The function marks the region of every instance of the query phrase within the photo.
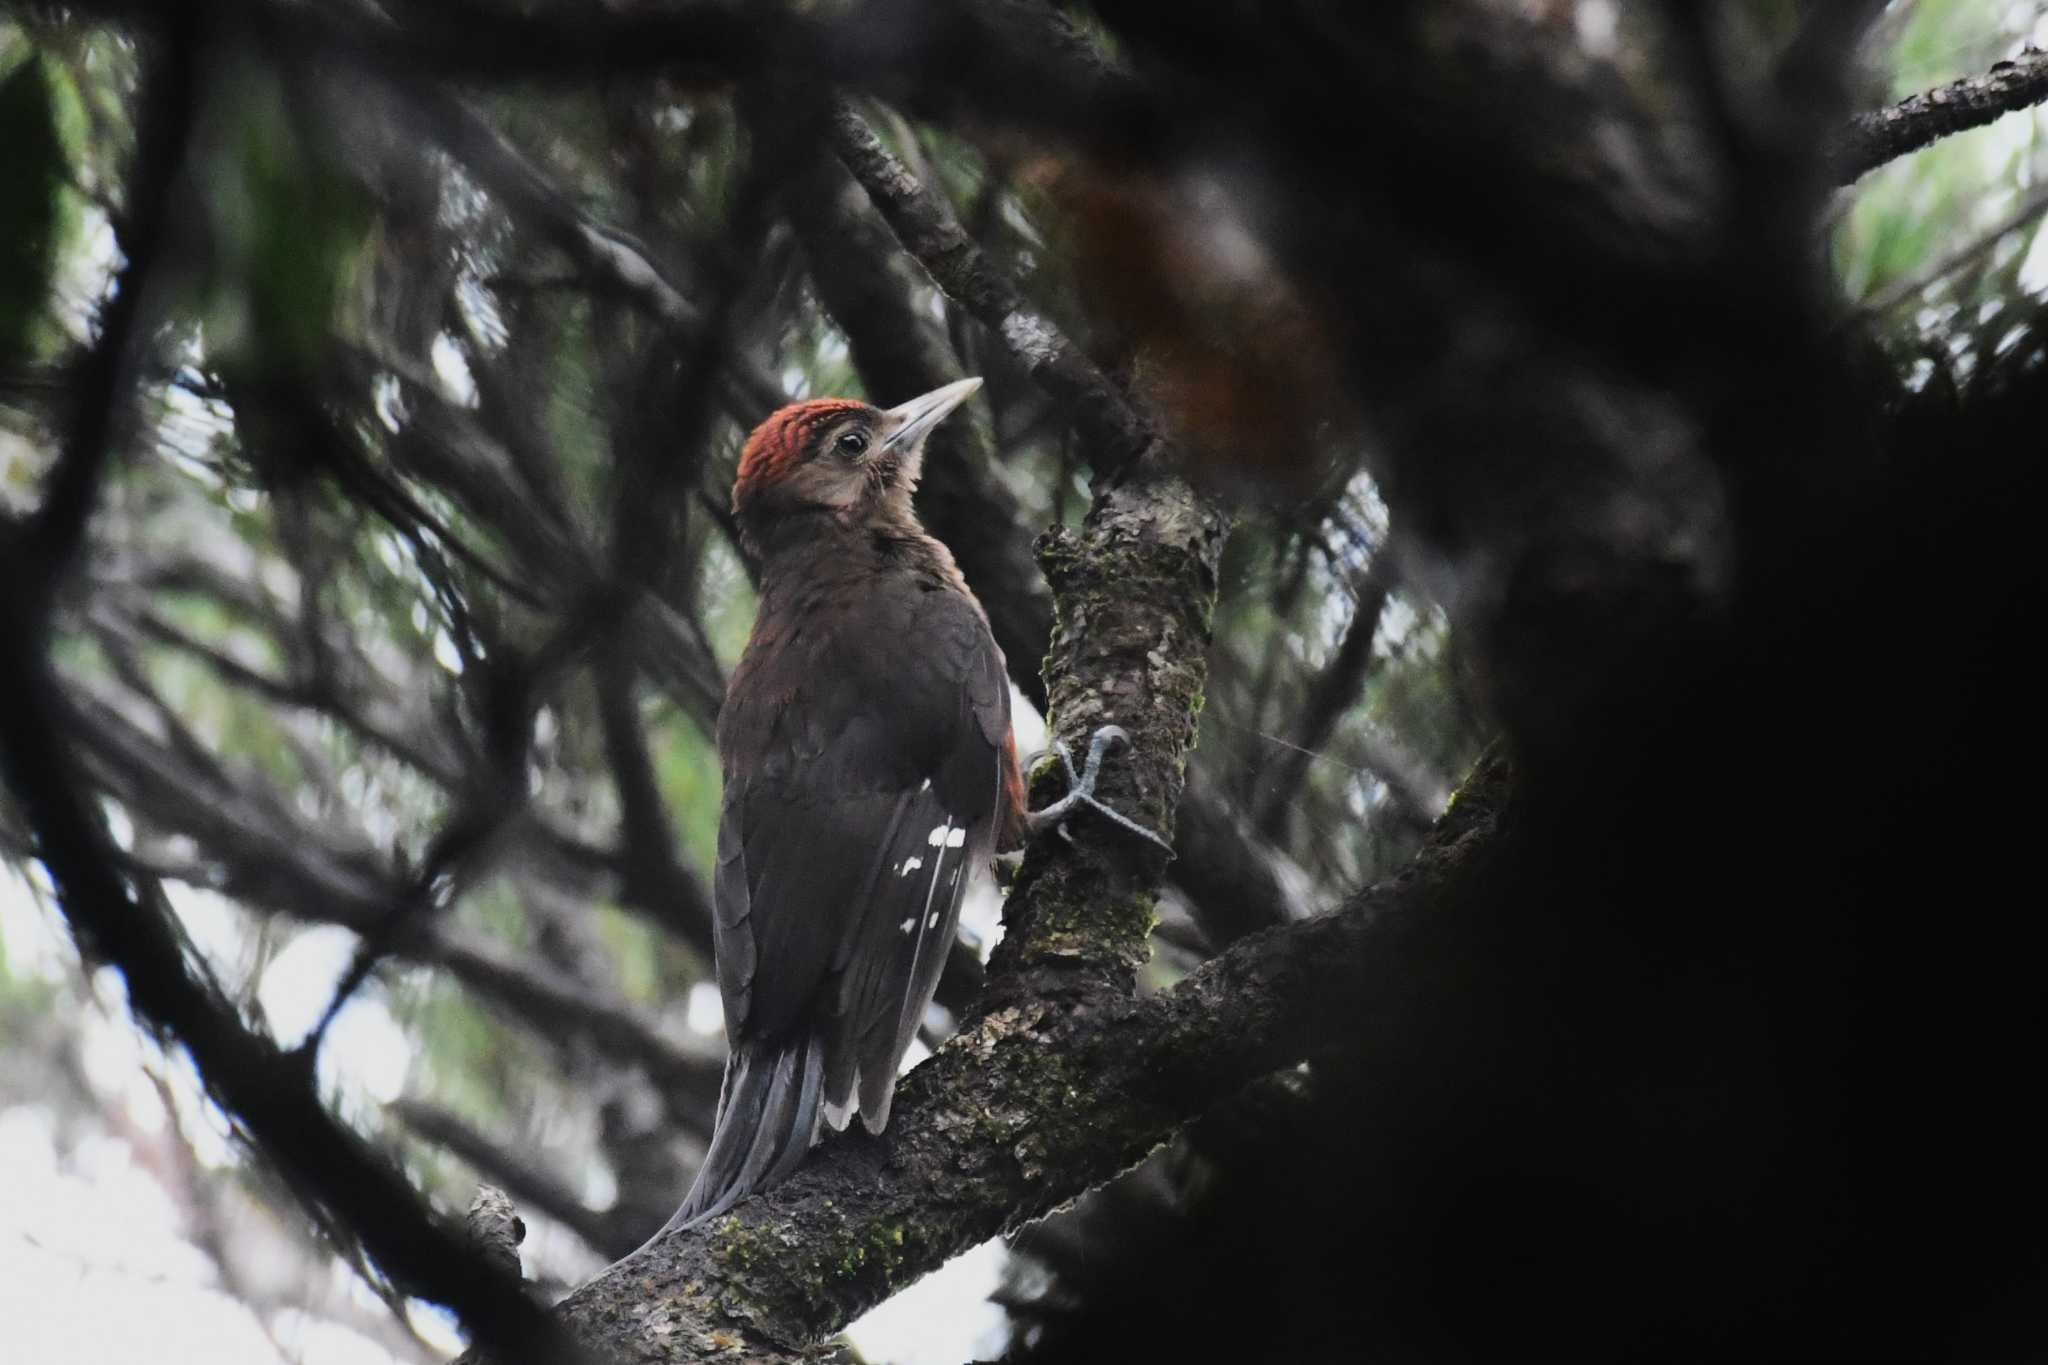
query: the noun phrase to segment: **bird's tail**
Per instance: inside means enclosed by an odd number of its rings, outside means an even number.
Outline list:
[[[691,1189],[662,1232],[722,1214],[747,1195],[778,1185],[798,1166],[819,1132],[825,1071],[823,1043],[814,1037],[777,1043],[746,1044],[734,1050],[728,1060],[711,1144]]]

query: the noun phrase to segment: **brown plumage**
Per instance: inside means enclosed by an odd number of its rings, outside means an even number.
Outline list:
[[[962,893],[973,869],[1022,833],[1024,818],[1004,659],[948,550],[924,532],[911,506],[926,432],[980,385],[968,379],[887,411],[849,400],[821,400],[784,407],[756,428],[742,454],[732,502],[745,547],[761,561],[761,600],[752,636],[730,682],[717,736],[725,782],[714,885],[716,966],[731,1050],[712,1142],[695,1184],[668,1227],[714,1215],[792,1172],[824,1125],[842,1129],[855,1113],[872,1133],[886,1125],[898,1068],[929,1003],[956,932]]]

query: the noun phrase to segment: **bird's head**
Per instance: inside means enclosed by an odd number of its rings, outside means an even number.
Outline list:
[[[774,524],[794,514],[824,512],[847,524],[906,518],[921,469],[924,440],[933,427],[981,386],[979,377],[957,381],[887,410],[853,400],[819,399],[788,405],[768,417],[750,434],[741,455],[731,504],[743,534],[759,549]]]

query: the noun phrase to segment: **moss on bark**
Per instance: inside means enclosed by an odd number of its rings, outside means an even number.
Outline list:
[[[1149,466],[1102,488],[1079,532],[1057,529],[1040,538],[1039,559],[1054,593],[1056,619],[1046,667],[1051,734],[1079,759],[1098,727],[1116,724],[1131,738],[1106,756],[1097,795],[1112,807],[1169,839],[1202,704],[1220,555],[1228,523],[1218,508],[1179,479]],[[1112,823],[1083,811],[1069,823],[1071,839],[1030,849],[1005,911],[1006,935],[991,963],[991,1003],[996,1006],[1051,992],[1102,988],[1128,994],[1147,958],[1165,852]],[[1057,761],[1034,765],[1032,804],[1042,806],[1064,794],[1065,773]]]

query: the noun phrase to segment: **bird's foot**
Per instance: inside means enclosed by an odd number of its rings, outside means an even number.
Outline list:
[[[1052,748],[1065,770],[1069,787],[1067,794],[1039,811],[1026,812],[1025,821],[1028,834],[1034,838],[1055,827],[1062,837],[1071,841],[1072,836],[1065,823],[1076,808],[1085,805],[1119,826],[1171,852],[1171,844],[1162,836],[1097,799],[1095,791],[1103,759],[1112,744],[1120,741],[1129,743],[1129,735],[1120,727],[1112,724],[1099,727],[1091,737],[1089,748],[1081,769],[1077,774],[1068,748],[1063,741],[1055,740]]]

